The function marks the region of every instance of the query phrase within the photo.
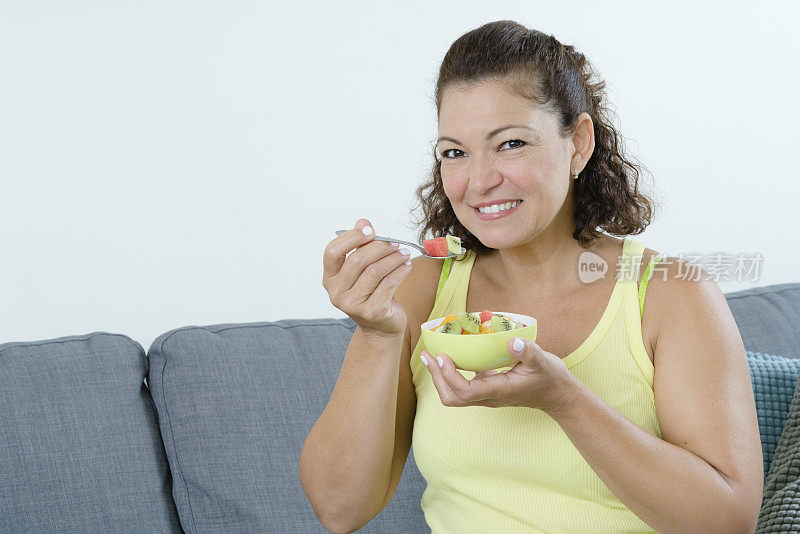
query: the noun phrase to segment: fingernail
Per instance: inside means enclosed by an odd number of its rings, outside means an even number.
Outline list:
[[[406,248],[405,247],[401,249],[400,248],[399,252],[404,255],[408,256],[410,255],[410,251]]]
[[[443,359],[439,356],[436,357],[439,367],[442,367],[443,365]]]
[[[517,352],[521,352],[523,349],[525,345],[524,341],[520,338],[515,338],[513,345],[513,349]]]
[[[372,229],[370,226],[364,226],[366,227],[362,228],[362,231],[365,236],[369,236],[372,235],[373,230]]]
[[[428,362],[424,355],[420,354],[420,359],[427,368]]]

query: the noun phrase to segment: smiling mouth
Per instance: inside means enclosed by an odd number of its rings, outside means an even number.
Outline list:
[[[519,200],[515,206],[511,208],[494,212],[481,212],[478,208],[472,207],[477,217],[482,220],[489,221],[495,220],[499,219],[504,218],[516,212],[524,202],[523,200]]]
[[[523,202],[520,198],[512,201],[501,203],[485,206],[472,206],[483,213],[499,213],[503,211],[507,211],[512,209]],[[504,209],[498,209],[494,211],[481,211],[481,209],[493,207],[496,206],[502,206]],[[504,207],[508,205],[510,207]]]

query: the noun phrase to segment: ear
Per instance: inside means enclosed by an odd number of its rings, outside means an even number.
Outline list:
[[[584,169],[592,155],[595,147],[594,126],[590,116],[585,112],[581,112],[576,120],[577,125],[574,133],[572,136],[572,141],[575,152],[570,163],[570,171],[575,170],[580,171]]]

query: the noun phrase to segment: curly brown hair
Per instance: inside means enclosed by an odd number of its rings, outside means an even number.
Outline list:
[[[510,20],[501,20],[488,23],[466,33],[456,40],[444,56],[435,87],[437,118],[440,113],[443,94],[446,88],[455,85],[471,87],[487,81],[503,81],[512,92],[540,105],[558,116],[559,134],[563,139],[574,133],[579,115],[584,111],[590,116],[594,126],[595,142],[594,152],[574,185],[572,196],[575,226],[572,236],[587,250],[593,241],[602,234],[597,229],[619,236],[640,234],[650,223],[656,207],[654,200],[639,192],[638,183],[643,167],[633,163],[624,154],[622,138],[612,124],[604,90],[605,81],[590,82],[590,78],[598,75],[590,62],[570,45],[564,45],[554,37]],[[462,225],[456,216],[442,184],[441,162],[433,145],[434,163],[430,180],[416,188],[417,206],[423,209],[423,218],[414,222],[419,229],[418,239],[420,243],[429,233],[434,237],[452,235],[460,237],[463,246],[480,254],[496,250],[486,246]]]

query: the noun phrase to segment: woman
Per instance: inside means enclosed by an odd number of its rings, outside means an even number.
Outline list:
[[[763,467],[755,405],[742,339],[721,291],[704,273],[671,256],[665,258],[628,236],[642,232],[650,222],[653,203],[637,189],[639,169],[623,155],[617,132],[607,118],[603,82],[591,83],[592,68],[583,55],[552,37],[507,20],[481,26],[457,39],[443,59],[436,88],[439,129],[432,180],[417,190],[425,214],[420,237],[456,234],[468,252],[453,262],[417,257],[409,270],[396,250],[359,232],[370,223],[363,219],[326,248],[326,286],[334,303],[359,323],[331,401],[306,442],[305,463],[321,445],[367,427],[373,436],[328,453],[316,452],[313,463],[319,468],[343,460],[337,479],[330,467],[327,487],[317,480],[316,496],[345,486],[352,491],[329,520],[343,531],[362,525],[387,505],[397,486],[412,438],[415,462],[428,484],[420,502],[433,533],[542,532],[753,532],[761,503]],[[429,354],[419,338],[419,323],[453,313],[486,309],[520,313],[538,318],[537,339],[508,344],[515,366],[477,374],[457,369],[447,354]],[[602,275],[588,280],[580,265],[600,265]],[[486,204],[501,204],[494,216],[476,209]],[[367,406],[358,409],[344,397],[359,395]],[[356,487],[371,488],[373,497],[356,498]],[[314,483],[306,475],[304,484],[314,505]],[[398,390],[393,389],[392,372],[399,372]],[[379,496],[389,473],[387,493]],[[662,272],[646,285],[654,269]]]

